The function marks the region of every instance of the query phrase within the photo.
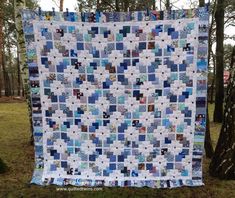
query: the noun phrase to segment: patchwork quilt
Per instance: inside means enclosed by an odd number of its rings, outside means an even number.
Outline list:
[[[59,185],[94,186],[134,186],[139,187],[146,186],[156,188],[203,185],[202,178],[202,160],[204,136],[206,125],[207,59],[208,29],[208,11],[207,7],[191,10],[174,10],[166,12],[159,11],[143,11],[123,13],[109,13],[39,12],[28,10],[22,12],[28,62],[35,146],[35,170],[31,182],[40,185],[54,184]]]

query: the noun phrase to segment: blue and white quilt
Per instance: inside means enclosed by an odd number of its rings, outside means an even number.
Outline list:
[[[199,8],[194,10],[183,10],[164,12],[150,11],[149,13],[144,11],[123,13],[80,13],[36,12],[25,9],[22,13],[28,60],[30,86],[32,102],[36,163],[32,182],[41,185],[55,184],[59,185],[94,186],[134,186],[139,187],[146,186],[157,188],[203,185],[202,178],[202,159],[205,128],[207,75],[208,8]]]

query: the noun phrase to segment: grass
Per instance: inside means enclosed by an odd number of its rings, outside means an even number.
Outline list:
[[[0,103],[0,156],[7,165],[8,169],[7,173],[1,174],[0,177],[0,197],[15,198],[21,197],[22,198],[38,197],[42,198],[50,197],[54,198],[67,197],[76,197],[83,198],[95,197],[99,198],[107,197],[112,198],[127,197],[142,198],[146,197],[173,198],[204,198],[202,197],[211,198],[231,198],[235,197],[235,181],[225,181],[210,177],[208,174],[209,159],[204,159],[203,169],[204,173],[204,180],[205,186],[199,187],[185,187],[174,189],[161,189],[139,188],[104,188],[100,191],[93,191],[88,189],[88,191],[60,192],[56,190],[57,186],[48,186],[46,187],[31,185],[30,182],[34,166],[34,149],[29,143],[30,137],[29,126],[26,103],[22,102],[20,103]],[[217,140],[220,128],[220,124],[215,124],[211,122],[211,133],[214,146]],[[210,114],[212,115],[213,108],[210,104]]]

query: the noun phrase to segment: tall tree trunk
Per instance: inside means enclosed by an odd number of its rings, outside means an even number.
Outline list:
[[[14,74],[12,71],[11,76],[11,86],[12,84],[11,89],[11,93],[13,97],[15,94],[15,88],[14,83],[15,85],[14,78]]]
[[[170,6],[170,0],[166,0],[165,4],[166,10],[170,10],[171,9]]]
[[[153,5],[152,6],[153,10],[156,10],[156,2],[157,1],[153,0]]]
[[[206,126],[206,130],[204,144],[205,151],[206,157],[211,158],[212,158],[212,157],[214,153],[214,152],[211,139],[210,130],[210,122],[208,110],[208,104],[207,107],[207,111]]]
[[[211,85],[210,102],[212,105],[214,98],[214,92],[215,76],[215,68],[216,64],[215,63],[215,59],[212,48],[212,40],[213,26],[215,21],[214,19],[216,7],[216,1],[215,1],[212,8],[210,9],[212,9],[211,16],[211,21],[209,29],[208,44],[208,64],[210,64],[211,57],[212,57],[213,67],[213,77]],[[200,4],[199,5],[200,7]]]
[[[216,83],[215,89],[216,87],[215,94],[215,103],[214,118],[214,122],[222,122],[223,118],[223,109],[224,89],[223,74],[224,70],[224,49],[223,45],[224,39],[224,0],[217,0],[216,13],[215,11],[216,31],[216,74],[215,85]]]
[[[12,56],[11,49],[11,45],[9,37],[9,35],[6,40],[7,40],[7,55],[8,55],[7,59],[8,59],[7,63],[7,67],[8,67],[10,72],[8,72],[8,76],[9,88],[9,95],[12,96],[14,91],[13,90],[14,86],[13,82],[13,78],[12,74],[13,76],[12,65]],[[9,28],[8,26],[7,28]],[[9,30],[8,31],[9,33]]]
[[[213,63],[214,68],[213,69],[213,78],[211,88],[211,94],[210,103],[212,104],[214,101],[214,92],[215,82],[216,74],[216,70],[215,66],[216,68],[216,63],[215,56],[212,50],[211,51]]]
[[[234,45],[231,58],[231,62],[230,77],[227,89],[227,95],[225,101],[225,109],[223,122],[218,142],[215,151],[215,153],[212,159],[209,170],[211,175],[214,176],[218,177],[222,179],[235,179],[235,47]]]
[[[1,84],[0,95],[2,95],[2,91],[5,83],[4,84],[5,80],[5,71],[4,73],[5,69],[3,63],[4,46],[4,36],[3,29],[4,23],[3,19],[4,11],[3,12],[4,8],[4,2],[2,1],[0,1],[0,72],[2,69],[2,73],[0,77],[2,78],[0,78]]]
[[[207,113],[206,118],[207,118],[206,121],[206,128],[204,144],[205,152],[207,157],[210,158],[212,157],[214,152],[211,139],[210,130],[210,122],[208,108],[208,101],[207,104],[207,110],[206,115]],[[209,67],[210,60],[211,42],[210,38],[211,36],[211,32],[209,32],[208,35],[209,39],[208,44],[208,58],[207,63],[208,61],[208,65]],[[205,5],[205,0],[199,0],[199,7],[204,7]],[[212,19],[213,21],[213,18]],[[212,27],[212,24],[211,25]],[[208,91],[207,92],[208,94]]]
[[[5,63],[5,58],[4,45],[4,41],[2,41],[3,43],[2,42],[2,47],[3,47],[1,51],[1,55],[2,61],[1,59],[2,66],[3,76],[4,86],[5,96],[8,97],[10,96],[9,89],[9,85],[8,76]]]
[[[60,0],[60,3],[59,8],[60,12],[63,12],[64,2],[64,0]]]
[[[100,10],[100,0],[97,0],[96,3],[97,10]]]
[[[24,94],[26,97],[28,105],[29,119],[30,125],[31,139],[30,141],[32,145],[33,143],[33,130],[32,115],[31,100],[30,95],[29,78],[28,69],[26,61],[26,51],[24,39],[24,35],[22,25],[22,21],[21,17],[20,10],[25,7],[25,0],[14,0],[15,20],[17,36],[18,45],[19,53],[19,57],[20,67],[23,75],[22,78],[24,89]]]
[[[199,0],[199,7],[204,7],[205,5],[205,0]]]
[[[116,12],[120,12],[120,7],[119,2],[120,4],[119,0],[115,0],[115,6]]]
[[[25,97],[25,92],[24,88],[23,79],[21,77],[21,87],[22,93],[22,97]]]
[[[129,0],[125,0],[124,3],[124,12],[127,12],[129,7]]]
[[[6,87],[7,93],[6,97],[7,95],[8,97],[12,95],[11,89],[12,91],[11,86],[12,88],[11,81],[9,75],[8,71],[7,73],[6,71],[6,84],[7,82]]]
[[[17,95],[20,96],[21,96],[21,75],[20,66],[19,53],[19,49],[17,44]]]
[[[214,101],[214,88],[215,82],[216,64],[215,57],[214,53],[212,49],[212,38],[213,28],[215,21],[214,17],[215,17],[216,6],[217,2],[215,1],[214,0],[213,7],[211,9],[211,21],[209,29],[208,44],[208,53],[209,51],[208,58],[208,62],[209,64],[212,56],[213,68],[213,77],[211,86],[210,101],[211,105]]]

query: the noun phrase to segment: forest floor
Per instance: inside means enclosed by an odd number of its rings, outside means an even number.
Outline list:
[[[0,156],[9,168],[6,174],[0,174],[0,197],[7,198],[38,198],[36,197],[45,198],[49,197],[54,198],[66,197],[93,198],[100,197],[117,198],[122,197],[135,198],[139,197],[144,198],[150,197],[167,198],[235,198],[235,181],[223,181],[209,176],[208,171],[209,161],[211,160],[204,158],[203,163],[204,180],[205,186],[199,187],[185,187],[173,189],[164,189],[138,188],[101,188],[96,191],[91,188],[84,189],[79,187],[76,191],[71,191],[75,188],[73,187],[64,188],[64,191],[59,191],[58,186],[52,186],[44,187],[30,184],[31,179],[34,166],[34,150],[32,145],[30,145],[30,138],[29,125],[27,111],[27,106],[25,102],[19,102],[5,101],[4,103],[0,103]],[[217,140],[221,125],[210,122],[213,144],[215,145]],[[210,105],[210,114],[212,118],[213,107],[214,106]]]

